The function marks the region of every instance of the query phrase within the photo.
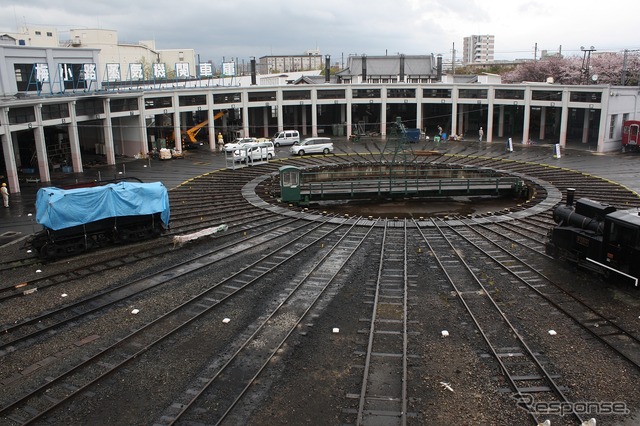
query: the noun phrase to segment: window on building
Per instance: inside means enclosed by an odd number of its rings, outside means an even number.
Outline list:
[[[523,100],[524,98],[524,90],[512,90],[496,89],[495,92],[495,99],[508,99]]]
[[[447,98],[447,99],[451,98],[451,89],[424,89],[423,92],[423,98]]]
[[[570,101],[573,102],[596,103],[600,103],[602,94],[601,92],[570,92]]]
[[[387,89],[387,97],[390,98],[415,98],[416,96],[415,89]]]
[[[191,96],[180,96],[179,99],[179,105],[182,106],[191,106],[206,105],[206,95],[195,95]]]
[[[343,89],[337,89],[333,90],[318,90],[317,94],[317,98],[320,99],[345,99],[345,90]]]
[[[233,103],[237,102],[241,102],[242,98],[241,93],[239,92],[233,92],[235,93],[214,94],[213,96],[215,105],[216,104]]]
[[[288,91],[284,91],[283,94],[283,100],[310,100],[311,98],[311,92],[308,90],[292,90]]]
[[[532,93],[532,100],[545,101],[555,101],[562,102],[562,91],[545,91],[534,90]]]
[[[19,108],[11,108],[8,113],[9,123],[12,124],[20,124],[24,123],[35,122],[35,112],[33,107],[23,107]]]
[[[51,32],[47,32],[47,37],[53,37],[53,33]]]
[[[613,139],[615,135],[616,126],[617,118],[617,114],[612,114],[610,118],[609,133],[609,139]]]
[[[42,35],[41,34],[41,31],[35,31],[35,35],[38,36]]]
[[[69,111],[68,104],[64,103],[60,104],[47,104],[43,105],[41,111],[43,120],[47,120],[65,118],[69,118]]]
[[[76,104],[76,116],[90,116],[104,113],[104,105],[102,99],[92,99],[90,100],[78,100]]]
[[[354,99],[361,98],[380,98],[381,94],[381,90],[379,89],[352,89],[352,96]]]
[[[487,99],[488,90],[486,89],[460,89],[459,92],[459,96],[460,98],[469,99]]]
[[[251,102],[263,102],[276,101],[277,99],[276,95],[277,96],[275,91],[269,91],[265,92],[249,92],[248,95],[248,101]]]
[[[170,97],[160,97],[158,98],[146,98],[145,101],[145,108],[148,109],[166,108],[172,106],[172,98]]]
[[[124,98],[120,99],[112,99],[110,103],[110,108],[111,112],[115,112],[134,111],[138,109],[138,102],[137,98]]]

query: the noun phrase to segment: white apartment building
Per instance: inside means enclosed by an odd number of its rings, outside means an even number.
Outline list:
[[[57,29],[52,27],[23,27],[14,33],[3,33],[15,40],[15,44],[23,46],[44,47],[53,47],[51,48],[59,47],[59,35]]]
[[[462,60],[463,64],[485,63],[494,61],[495,41],[495,35],[472,35],[463,38],[463,58]]]
[[[264,56],[259,58],[257,70],[260,74],[267,74],[285,72],[293,72],[315,70],[319,70],[324,68],[324,59],[318,50],[308,50],[302,55],[288,55]]]

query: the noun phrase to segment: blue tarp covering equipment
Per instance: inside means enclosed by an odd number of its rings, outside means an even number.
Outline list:
[[[36,199],[36,222],[50,229],[57,230],[85,224],[112,217],[146,215],[156,213],[161,213],[161,221],[168,226],[170,213],[168,192],[166,188],[161,182],[145,183],[122,182],[100,186],[65,190],[53,187],[39,188]]]

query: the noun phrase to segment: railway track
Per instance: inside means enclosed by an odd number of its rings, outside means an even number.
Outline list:
[[[378,271],[370,286],[373,302],[362,334],[366,342],[358,356],[364,360],[356,379],[359,388],[345,392],[348,407],[340,415],[345,424],[420,424],[424,420],[410,386],[413,363],[425,362],[411,350],[420,328],[412,319],[411,307],[420,303],[411,293],[417,285],[413,269],[418,257],[415,246],[427,246],[433,269],[429,284],[438,289],[449,285],[484,339],[484,349],[503,372],[497,381],[517,396],[536,394],[548,401],[572,404],[572,385],[554,360],[552,352],[513,319],[513,291],[521,296],[525,286],[546,308],[551,306],[599,342],[603,351],[638,367],[637,330],[627,329],[609,312],[602,312],[571,294],[554,287],[553,281],[540,273],[557,264],[544,254],[545,229],[553,225],[548,208],[529,215],[521,214],[547,197],[547,189],[540,187],[532,201],[501,212],[433,220],[365,219],[324,214],[320,209],[285,206],[269,196],[268,181],[256,184],[256,191],[270,207],[260,209],[241,196],[247,184],[278,171],[275,164],[268,165],[209,174],[171,191],[172,207],[176,225],[171,232],[193,232],[228,218],[232,227],[213,244],[194,245],[188,260],[177,261],[138,280],[124,281],[110,292],[95,293],[61,307],[60,311],[42,312],[16,324],[2,324],[0,354],[6,358],[21,351],[29,351],[67,330],[77,328],[149,293],[181,287],[195,275],[210,276],[206,289],[125,335],[111,336],[99,345],[88,345],[82,362],[76,357],[25,375],[25,381],[10,382],[10,396],[0,406],[0,415],[12,424],[62,420],[66,411],[83,410],[78,402],[131,369],[143,368],[140,359],[166,355],[168,365],[181,356],[176,343],[188,337],[206,342],[205,324],[220,323],[223,312],[249,306],[246,320],[235,335],[224,336],[194,370],[186,370],[178,388],[155,414],[155,424],[239,424],[251,416],[250,402],[263,400],[272,372],[292,350],[293,336],[303,332],[318,314],[323,300],[334,298],[344,279],[341,274],[354,255],[377,258]],[[578,188],[578,193],[620,206],[640,206],[637,196],[611,182],[554,167],[473,156],[440,155],[414,158],[422,164],[455,164],[495,168],[550,183],[564,193],[565,185]],[[4,307],[28,288],[55,289],[57,284],[103,275],[110,268],[120,269],[174,253],[169,243],[134,256],[124,252],[104,259],[104,265],[81,271],[69,268],[57,274],[30,280],[26,286],[0,288],[0,306]],[[288,159],[279,163],[318,166],[370,162],[370,154],[345,155],[339,154]],[[218,194],[223,186],[235,192],[231,197]],[[392,157],[386,154],[374,156],[387,162]],[[575,422],[587,419],[577,415]],[[532,421],[545,420],[534,415]]]
[[[521,399],[534,392],[538,397],[542,394],[545,401],[556,401],[560,403],[570,403],[566,393],[566,387],[558,383],[556,374],[547,367],[538,350],[532,347],[514,324],[494,297],[488,287],[491,284],[477,275],[452,242],[446,230],[434,223],[435,227],[422,232],[425,241],[448,280],[451,286],[484,340],[494,360],[498,363],[511,390]],[[539,424],[546,420],[531,412],[534,421]],[[574,413],[576,420],[581,423],[584,419]]]

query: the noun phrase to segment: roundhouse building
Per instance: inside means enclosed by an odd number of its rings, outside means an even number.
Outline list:
[[[267,137],[280,130],[295,129],[308,136],[330,136],[346,139],[355,132],[386,137],[388,125],[399,117],[407,127],[420,129],[428,136],[435,135],[439,126],[448,134],[463,135],[465,139],[476,139],[481,126],[487,143],[501,142],[511,138],[514,143],[546,143],[605,152],[620,149],[623,120],[638,118],[638,88],[606,85],[567,86],[548,83],[500,84],[498,76],[485,75],[468,77],[463,81],[440,75],[438,65],[432,56],[386,56],[365,58],[366,76],[363,71],[363,57],[350,57],[346,67],[333,78],[318,78],[318,71],[304,76],[294,74],[226,79],[157,79],[148,77],[112,84],[103,77],[97,49],[41,48],[0,44],[0,136],[1,140],[0,173],[8,183],[12,193],[20,193],[20,183],[28,180],[49,183],[53,172],[71,173],[83,171],[86,158],[98,156],[109,164],[115,164],[116,156],[144,156],[154,149],[168,147],[182,151],[182,136],[187,129],[202,124],[205,145],[215,150],[215,134],[222,132],[227,140],[238,135]]]

